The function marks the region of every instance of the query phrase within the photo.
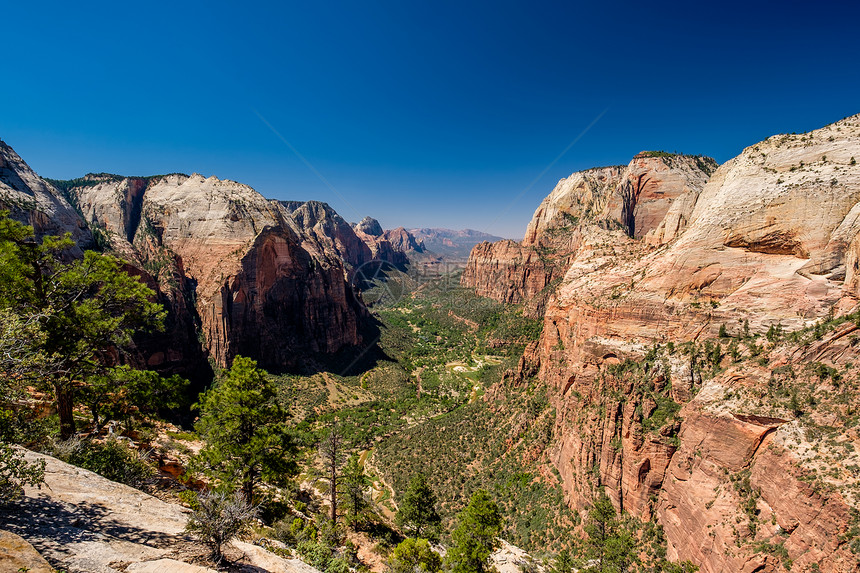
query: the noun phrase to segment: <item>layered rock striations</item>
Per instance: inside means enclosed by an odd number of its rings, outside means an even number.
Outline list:
[[[354,226],[355,233],[369,248],[373,259],[387,262],[396,265],[407,265],[410,261],[410,256],[425,253],[425,248],[422,242],[418,240],[408,231],[402,227],[391,230],[383,230],[378,221],[370,217],[366,217]]]
[[[615,231],[636,239],[657,234],[660,226],[676,199],[698,195],[717,164],[710,158],[646,152],[636,156],[627,167],[598,168],[575,173],[560,181],[535,212],[522,242],[506,241],[479,244],[473,249],[462,279],[463,286],[474,287],[479,294],[507,303],[530,303],[526,309],[534,316],[540,316],[545,304],[584,245],[590,242],[597,243],[624,241]]]
[[[855,116],[807,134],[774,136],[745,150],[711,174],[712,163],[702,159],[641,153],[626,169],[604,171],[605,187],[581,179],[581,173],[561,182],[538,209],[523,242],[480,245],[474,250],[463,282],[496,299],[519,302],[551,284],[540,342],[528,348],[520,366],[519,378],[535,375],[549,388],[556,411],[555,443],[546,460],[559,471],[569,506],[584,512],[601,487],[619,509],[662,523],[673,559],[691,559],[705,571],[786,571],[794,561],[794,570],[860,571],[857,473],[860,439],[853,427],[856,388],[860,383],[852,369],[857,360],[857,326],[851,321],[830,333],[818,322],[857,309],[860,190],[860,117]],[[554,285],[529,262],[529,247],[551,244],[567,247]],[[825,444],[818,436],[826,430],[831,437]]]
[[[250,187],[235,182],[197,175],[178,174],[148,178],[90,177],[91,183],[70,189],[88,222],[103,232],[116,250],[173,287],[174,297],[196,313],[209,355],[219,364],[227,365],[237,353],[254,357],[265,367],[276,369],[295,366],[299,353],[332,353],[360,342],[359,328],[364,311],[348,282],[344,265],[363,264],[369,254],[347,224],[325,204],[268,201]]]
[[[350,270],[357,268],[373,259],[373,254],[370,249],[349,224],[326,203],[315,201],[302,202],[292,201],[279,201],[279,205],[283,207],[300,231],[305,249],[320,255],[325,253],[336,254]]]

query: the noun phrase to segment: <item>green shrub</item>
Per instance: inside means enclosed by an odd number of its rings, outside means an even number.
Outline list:
[[[44,482],[45,459],[32,463],[26,462],[23,452],[8,444],[0,442],[0,506],[16,500],[21,497],[25,485],[39,486]]]
[[[110,439],[102,443],[73,438],[63,442],[55,442],[53,446],[53,452],[55,456],[70,464],[92,471],[108,479],[136,487],[140,486],[155,473],[155,468],[135,449],[120,440]]]
[[[324,543],[317,541],[308,541],[300,542],[296,549],[305,562],[321,571],[326,571],[332,560],[333,553],[330,547]]]

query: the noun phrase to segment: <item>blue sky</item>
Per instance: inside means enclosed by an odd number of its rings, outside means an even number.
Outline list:
[[[519,239],[536,206],[560,178],[585,167],[625,163],[641,149],[658,149],[710,155],[723,162],[755,142],[775,133],[810,130],[860,111],[860,8],[855,3],[820,1],[814,3],[698,2],[416,2],[370,0],[363,2],[109,2],[14,2],[3,6],[3,85],[0,91],[0,135],[43,177],[69,178],[95,171],[140,175],[173,172],[195,172],[242,181],[271,198],[327,201],[350,222],[371,214],[385,225],[466,227]]]

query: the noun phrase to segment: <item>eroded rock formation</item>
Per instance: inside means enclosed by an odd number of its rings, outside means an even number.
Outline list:
[[[81,217],[72,207],[59,189],[36,175],[13,149],[0,140],[0,209],[9,210],[12,217],[33,227],[37,236],[50,235],[60,235],[69,232],[78,244],[89,245],[92,241],[92,235]]]
[[[404,265],[410,262],[410,256],[426,252],[423,243],[415,239],[413,235],[403,227],[391,230],[383,230],[378,221],[370,217],[366,217],[354,227],[356,235],[369,247],[373,259],[384,261],[396,265]]]
[[[537,376],[550,390],[557,415],[554,446],[547,459],[560,473],[569,506],[584,511],[602,487],[617,507],[643,518],[655,518],[664,526],[672,558],[693,560],[704,571],[785,571],[794,560],[794,569],[846,572],[860,571],[860,561],[846,533],[857,525],[856,449],[860,438],[851,426],[853,402],[838,388],[841,383],[853,393],[860,382],[850,371],[857,359],[853,322],[832,333],[781,338],[775,333],[796,331],[857,308],[860,189],[860,117],[855,116],[807,134],[771,136],[715,170],[706,159],[640,153],[628,167],[587,171],[562,181],[539,207],[522,244],[510,241],[476,246],[463,281],[484,295],[508,302],[529,302],[543,292],[544,329],[540,342],[526,349],[518,377]],[[815,433],[825,426],[835,437],[828,444],[816,443]]]
[[[144,179],[109,176],[89,176],[87,184],[70,188],[88,223],[104,232],[112,247],[153,275],[174,297],[177,304],[196,313],[209,355],[224,366],[237,354],[249,355],[274,370],[295,366],[300,353],[331,353],[360,342],[359,327],[364,310],[347,281],[345,265],[361,265],[370,255],[351,228],[325,204],[268,201],[250,187],[232,181],[177,174]]]
[[[655,235],[671,207],[679,197],[697,196],[717,165],[710,158],[656,153],[643,153],[636,156],[627,167],[596,168],[576,173],[560,181],[535,212],[522,242],[506,241],[479,244],[473,250],[462,278],[463,285],[475,288],[479,294],[507,303],[529,303],[526,310],[533,316],[540,316],[546,302],[585,243],[591,227],[609,232],[619,230],[633,238]],[[614,242],[618,240],[610,233],[606,239]],[[660,237],[668,233],[660,230]],[[685,220],[680,213],[679,221]]]

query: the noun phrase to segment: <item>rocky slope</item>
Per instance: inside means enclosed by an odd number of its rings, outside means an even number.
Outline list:
[[[306,250],[322,255],[326,253],[336,254],[345,264],[349,270],[357,268],[373,259],[373,254],[368,246],[358,236],[351,226],[327,204],[316,201],[301,202],[293,201],[280,201],[279,203],[289,214],[302,233],[303,246]]]
[[[620,230],[628,236],[637,239],[658,234],[662,238],[670,233],[659,228],[676,198],[697,196],[717,165],[710,158],[653,153],[643,153],[636,156],[627,167],[598,168],[576,173],[561,181],[537,209],[522,242],[508,241],[479,244],[473,249],[461,283],[476,290],[480,294],[503,302],[514,303],[528,302],[530,314],[540,316],[547,299],[553,292],[587,239],[587,225],[607,231]],[[683,213],[677,215],[679,227],[685,220]]]
[[[140,573],[176,572],[203,573],[215,571],[209,567],[192,564],[205,559],[206,550],[201,544],[185,534],[184,529],[190,510],[175,504],[165,502],[128,486],[111,481],[92,472],[70,465],[50,456],[26,452],[27,461],[45,459],[45,484],[39,489],[27,486],[24,498],[13,506],[0,509],[1,526],[13,535],[0,531],[0,570],[7,571],[6,565],[26,555],[27,547],[20,542],[21,537],[38,550],[53,566],[70,573],[115,573],[121,571]],[[250,573],[264,571],[275,573],[319,573],[316,569],[297,559],[283,559],[255,545],[236,540],[224,551],[236,570]],[[27,566],[36,572],[39,561],[34,555]],[[4,549],[8,551],[11,560],[4,561]],[[16,544],[2,543],[17,538]]]
[[[860,571],[856,448],[860,447],[857,429],[856,324],[832,319],[857,307],[860,188],[860,117],[855,116],[808,134],[775,136],[751,147],[707,177],[710,165],[688,158],[637,156],[628,168],[586,172],[562,181],[537,211],[523,242],[476,246],[464,282],[499,300],[522,301],[551,284],[540,342],[526,350],[518,379],[535,375],[550,388],[557,413],[554,444],[544,459],[560,472],[569,506],[583,511],[602,486],[618,508],[643,518],[655,518],[664,526],[672,557],[699,563],[702,571],[778,571],[791,570]],[[562,246],[561,269],[550,274],[529,263],[533,245]]]
[[[89,245],[92,241],[92,235],[83,220],[58,189],[35,174],[32,170],[13,149],[0,140],[0,209],[9,210],[12,217],[33,227],[37,235],[58,234],[71,233],[76,242],[83,245]]]

